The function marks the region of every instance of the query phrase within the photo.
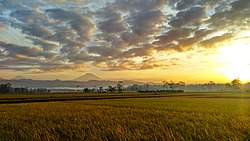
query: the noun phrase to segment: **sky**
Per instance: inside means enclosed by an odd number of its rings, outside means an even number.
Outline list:
[[[134,80],[150,82],[173,81],[184,81],[187,83],[201,83],[211,81],[221,83],[228,82],[235,78],[239,78],[245,82],[250,80],[250,0],[0,0],[0,77],[8,79],[20,75],[26,78],[45,80],[53,79],[70,80],[89,72],[94,74],[104,79],[115,80]]]

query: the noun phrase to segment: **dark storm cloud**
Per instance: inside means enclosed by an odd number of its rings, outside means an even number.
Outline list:
[[[224,41],[233,38],[233,33],[237,33],[241,30],[249,28],[250,1],[248,0],[158,0],[98,0],[93,1],[89,0],[36,0],[38,1],[30,0],[21,1],[11,0],[0,0],[0,26],[1,34],[10,27],[22,32],[22,37],[30,40],[33,45],[22,45],[0,42],[1,47],[0,52],[2,60],[5,60],[5,67],[11,69],[15,65],[21,68],[17,63],[29,66],[23,69],[34,69],[39,72],[56,70],[56,66],[59,70],[68,69],[76,69],[82,67],[87,67],[83,64],[90,63],[97,67],[102,64],[100,68],[105,70],[136,69],[147,69],[159,67],[165,65],[161,61],[155,60],[152,56],[153,52],[170,51],[184,52],[198,47],[211,48]],[[140,62],[132,61],[137,57],[143,58]],[[222,31],[226,33],[216,37],[218,31]],[[167,67],[172,65],[165,62]],[[10,65],[12,61],[14,65]]]

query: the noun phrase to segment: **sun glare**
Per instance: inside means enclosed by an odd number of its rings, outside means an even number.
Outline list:
[[[221,64],[221,66],[220,71],[224,73],[229,79],[233,79],[238,78],[245,82],[250,80],[250,52],[249,41],[247,40],[242,39],[234,41],[234,43],[230,43],[230,45],[220,48],[219,51],[218,60]]]

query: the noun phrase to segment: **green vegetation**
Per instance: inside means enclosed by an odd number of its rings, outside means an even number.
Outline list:
[[[248,138],[250,130],[250,99],[249,94],[231,94],[205,93],[201,94],[195,93],[187,93],[189,94],[179,96],[156,98],[143,98],[121,99],[92,100],[78,101],[51,102],[35,103],[11,104],[0,104],[0,140],[239,140]],[[12,98],[17,98],[21,95],[12,95]],[[1,95],[2,100],[9,95]],[[55,95],[55,97],[61,97],[65,95]],[[79,96],[77,93],[70,96]],[[38,95],[39,99],[43,95]],[[25,98],[25,95],[20,96]]]

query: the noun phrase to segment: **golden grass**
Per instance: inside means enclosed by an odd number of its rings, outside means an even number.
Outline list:
[[[0,140],[91,140],[89,141],[98,140],[241,140],[250,130],[250,99],[216,98],[201,98],[174,97],[170,98],[131,99],[111,100],[82,101],[60,102],[35,103],[17,104],[0,104]]]

